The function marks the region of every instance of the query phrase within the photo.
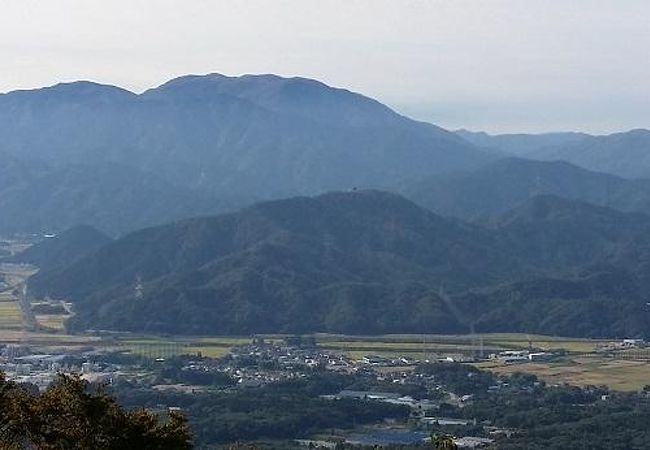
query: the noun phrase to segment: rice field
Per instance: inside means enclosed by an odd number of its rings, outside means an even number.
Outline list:
[[[325,349],[342,351],[354,358],[359,358],[368,354],[374,354],[393,357],[398,356],[408,356],[416,358],[439,356],[453,356],[474,354],[482,350],[484,355],[506,350],[526,349],[530,347],[544,351],[563,350],[572,354],[584,354],[594,352],[597,346],[605,341],[586,339],[564,338],[547,336],[520,334],[500,334],[452,335],[400,335],[366,336],[316,335],[316,339],[320,347]]]
[[[35,318],[38,325],[40,329],[51,331],[57,333],[61,333],[65,331],[65,321],[70,316],[64,315],[36,315]]]
[[[14,301],[0,301],[0,329],[22,329],[23,325],[23,319],[21,310],[18,302]]]
[[[239,337],[156,337],[148,336],[139,338],[120,339],[115,346],[119,349],[128,351],[135,354],[152,358],[164,358],[181,355],[199,355],[216,358],[226,356],[232,347],[251,343],[251,338]]]
[[[650,362],[646,361],[614,359],[598,356],[586,357],[566,358],[557,362],[516,364],[506,365],[491,362],[478,364],[478,367],[500,374],[511,374],[517,372],[533,374],[548,383],[553,384],[565,383],[580,386],[596,386],[605,385],[614,390],[625,391],[637,391],[650,383]]]
[[[378,355],[388,357],[398,357],[402,356],[414,359],[431,359],[441,357],[459,357],[477,354],[482,349],[484,355],[506,350],[534,348],[544,350],[564,350],[571,354],[584,354],[593,352],[601,341],[585,339],[561,338],[545,336],[517,334],[449,335],[404,335],[360,336],[317,334],[314,337],[318,346],[325,350],[340,351],[357,360],[367,355]],[[170,354],[201,354],[206,356],[217,357],[225,355],[232,347],[251,343],[251,337],[226,337],[212,336],[190,337],[166,337],[143,336],[119,340],[119,346],[135,353],[155,355]],[[287,335],[266,335],[260,336],[269,341],[281,342]]]

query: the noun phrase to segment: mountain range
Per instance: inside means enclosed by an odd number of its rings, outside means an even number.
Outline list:
[[[583,133],[550,133],[534,135],[528,134],[514,134],[492,135],[482,132],[471,132],[459,129],[456,133],[464,139],[487,151],[503,155],[517,156],[532,159],[550,161],[563,160],[593,171],[608,173],[628,178],[650,178],[650,131],[646,129],[635,129],[630,131],[596,136]]]
[[[395,189],[411,180],[437,173],[474,168],[492,158],[452,133],[430,124],[407,119],[377,101],[349,91],[330,87],[315,80],[268,75],[233,77],[216,74],[181,77],[138,95],[116,87],[87,82],[67,83],[37,90],[17,91],[0,95],[0,151],[16,165],[39,164],[36,168],[29,167],[0,183],[0,210],[7,210],[0,232],[29,231],[60,231],[80,223],[88,223],[113,235],[148,225],[204,213],[214,213],[250,204],[257,200],[353,188],[374,188]],[[104,198],[119,190],[135,193],[127,208],[148,210],[142,217],[131,211],[122,214],[110,205],[104,207]],[[76,216],[55,217],[52,212],[81,201],[85,221]],[[174,207],[167,212],[157,204],[167,196]],[[42,186],[56,187],[58,178],[67,181],[51,192]],[[20,205],[33,205],[33,211],[20,210]],[[180,202],[186,209],[173,210]]]
[[[608,174],[590,171],[563,161],[539,161],[510,157],[506,157],[472,171],[441,176],[432,176],[414,183],[404,190],[405,195],[425,207],[442,215],[453,216],[469,220],[486,221],[525,202],[533,196],[548,194],[583,201],[624,211],[633,211],[650,213],[650,180],[643,179],[631,180]]]
[[[648,132],[639,130],[607,136],[592,136],[581,133],[555,133],[539,135],[491,135],[460,130],[454,134],[436,126],[406,118],[373,99],[309,79],[259,75],[236,77],[213,75],[180,77],[138,95],[117,87],[88,82],[65,83],[46,88],[0,94],[0,221],[0,234],[60,232],[83,222],[115,237],[145,227],[191,217],[233,211],[257,201],[356,188],[375,188],[399,192],[440,214],[476,219],[503,212],[535,194],[555,194],[629,211],[647,211],[647,183],[605,177],[605,173],[618,173],[621,177],[650,174],[650,162],[646,164]],[[600,173],[591,173],[554,161],[545,163],[498,161],[514,154],[521,158],[544,160],[561,159]]]
[[[642,293],[650,284],[647,265],[650,260],[650,217],[636,213],[626,213],[551,196],[539,196],[503,215],[492,229],[440,217],[399,196],[379,191],[359,191],[260,203],[236,213],[190,220],[138,231],[117,240],[73,262],[42,270],[29,281],[33,294],[70,298],[75,302],[76,314],[70,325],[72,329],[105,329],[192,334],[304,333],[313,332],[364,333],[451,333],[477,331],[516,331],[596,336],[645,333]],[[596,311],[608,313],[609,328],[602,324]],[[567,316],[565,321],[546,320],[544,314]],[[581,321],[581,328],[575,328],[573,321]],[[499,320],[490,319],[498,310]],[[634,310],[633,320],[626,315]]]
[[[498,135],[447,130],[402,116],[374,99],[310,79],[259,75],[232,77],[213,74],[177,78],[140,94],[91,82],[77,82],[0,95],[0,234],[56,233],[10,261],[36,264],[41,270],[28,282],[33,295],[70,298],[76,312],[68,325],[70,330],[102,329],[189,334],[305,333],[454,333],[480,331],[513,331],[599,337],[648,335],[644,295],[649,287],[650,215],[650,131],[636,130],[604,136],[573,133]]]

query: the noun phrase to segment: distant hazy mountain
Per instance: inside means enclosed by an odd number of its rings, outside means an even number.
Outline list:
[[[263,75],[234,78],[215,75],[181,77],[139,95],[114,87],[85,82],[70,83],[37,90],[13,92],[0,96],[0,151],[46,162],[51,165],[117,163],[149,171],[176,185],[203,189],[215,195],[267,198],[356,187],[376,187],[393,188],[408,180],[430,174],[476,167],[489,157],[455,135],[440,128],[403,117],[376,101],[346,90],[332,88],[314,80]]]
[[[584,168],[596,171],[614,174],[629,178],[650,178],[650,131],[643,129],[639,129],[626,132],[600,136],[595,136],[581,133],[554,133],[534,135],[520,134],[490,135],[480,132],[476,133],[460,130],[455,133],[467,141],[479,147],[498,152],[539,160],[564,160]]]
[[[569,132],[548,133],[536,134],[507,134],[493,135],[483,132],[474,132],[463,129],[454,131],[457,135],[480,148],[486,149],[504,154],[508,154],[513,156],[528,157],[547,148],[555,148],[575,144],[591,136],[583,133]]]
[[[69,297],[75,302],[77,314],[72,325],[75,329],[96,328],[197,334],[202,333],[241,334],[271,332],[401,333],[406,332],[468,332],[475,324],[489,331],[546,331],[564,334],[612,335],[620,329],[639,334],[639,322],[650,326],[650,317],[638,317],[631,321],[620,315],[641,308],[641,293],[649,287],[650,219],[646,215],[621,212],[549,196],[536,197],[498,219],[493,229],[481,228],[441,218],[396,195],[369,190],[263,203],[233,214],[186,221],[132,233],[65,268],[39,272],[30,285],[35,293]],[[580,328],[573,327],[569,320],[556,323],[545,322],[543,302],[550,302],[549,314],[585,319]],[[588,314],[611,311],[607,328]],[[499,321],[487,321],[498,310]],[[519,293],[532,289],[530,298]],[[440,294],[443,287],[451,296]]]
[[[516,158],[505,158],[471,172],[445,176],[434,176],[414,184],[404,191],[407,196],[418,203],[439,214],[469,219],[486,219],[504,212],[517,206],[535,195],[548,194],[584,201],[625,211],[635,211],[650,212],[650,180],[630,180],[607,174],[589,171],[565,162],[558,161],[552,162],[535,161]]]
[[[0,192],[11,187],[23,186],[28,184],[38,177],[45,173],[48,169],[46,164],[38,162],[24,160],[4,153],[0,153]]]
[[[650,131],[643,129],[639,129],[621,133],[617,133],[604,136],[591,136],[570,145],[557,146],[541,149],[530,154],[529,157],[547,160],[562,159],[592,170],[611,173],[630,178],[650,178]]]
[[[80,225],[65,231],[58,235],[45,239],[12,258],[13,262],[29,263],[37,266],[42,270],[46,271],[55,269],[62,265],[66,266],[71,264],[75,261],[92,253],[112,241],[110,237],[93,227]]]
[[[230,204],[223,198],[219,200],[205,194],[173,185],[153,174],[131,167],[109,163],[90,165],[70,165],[44,171],[38,176],[31,177],[29,182],[18,181],[13,186],[0,191],[0,233],[9,234],[19,232],[59,232],[79,224],[87,223],[113,235],[190,216],[212,214],[226,210]]]

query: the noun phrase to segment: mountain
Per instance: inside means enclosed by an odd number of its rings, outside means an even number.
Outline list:
[[[472,220],[488,219],[512,209],[536,195],[549,194],[587,202],[626,211],[650,212],[650,180],[629,180],[603,173],[592,172],[562,161],[535,161],[517,158],[504,158],[474,171],[444,176],[433,176],[413,184],[404,190],[404,195],[438,214]]]
[[[457,135],[478,147],[495,152],[546,161],[562,160],[593,171],[608,173],[627,178],[650,178],[650,131],[645,129],[635,129],[630,131],[598,136],[579,133],[518,134],[490,135],[486,133],[461,130],[456,131]]]
[[[497,220],[496,229],[510,245],[513,253],[536,267],[544,267],[566,271],[572,268],[581,270],[596,267],[610,266],[632,272],[640,283],[646,283],[650,278],[650,216],[639,213],[626,213],[577,201],[573,201],[553,196],[536,196],[518,207],[500,216]]]
[[[542,304],[552,300],[554,315],[563,311],[571,318],[589,313],[590,303],[616,312],[616,303],[622,307],[613,320],[626,324],[619,314],[639,307],[640,292],[650,287],[647,262],[650,258],[650,218],[642,214],[626,213],[550,196],[539,196],[500,217],[490,229],[470,225],[436,215],[397,195],[376,191],[359,191],[260,203],[236,213],[195,219],[131,233],[66,267],[40,272],[30,280],[30,288],[35,294],[71,298],[75,303],[76,314],[71,329],[91,328],[193,334],[231,334],[331,332],[361,334],[421,332],[452,333],[467,332],[479,325],[487,330],[486,317],[498,310],[502,317],[518,317],[517,321],[493,321],[491,331],[520,331],[544,319]],[[616,281],[609,286],[595,283],[609,276]],[[576,335],[564,320],[562,334]],[[615,332],[603,329],[591,329],[592,334]],[[533,317],[514,308],[539,314]],[[508,294],[499,305],[499,293]]]
[[[509,332],[598,338],[647,337],[650,324],[645,294],[650,286],[650,217],[643,214],[622,212],[553,196],[537,196],[497,218],[495,231],[510,245],[512,255],[538,269],[527,276],[489,287],[469,290],[454,297],[457,313],[477,332]]]
[[[562,159],[591,170],[610,173],[629,178],[650,178],[650,130],[637,129],[626,132],[600,136],[591,136],[570,145],[555,146],[541,149],[530,154],[529,157],[543,160]]]
[[[29,285],[35,293],[70,297],[76,301],[75,328],[105,328],[198,334],[203,333],[306,332],[315,330],[350,333],[424,330],[434,326],[451,331],[455,320],[436,293],[442,282],[449,288],[485,284],[506,277],[517,268],[489,234],[480,229],[440,218],[398,196],[381,192],[331,193],[315,198],[297,198],[259,204],[235,214],[199,219],[143,230],[124,237],[62,271],[42,272],[33,277]]]
[[[45,239],[12,258],[12,262],[16,262],[32,264],[38,267],[42,270],[52,270],[62,265],[67,265],[92,253],[102,247],[113,241],[110,237],[93,227],[81,225],[70,229],[58,235]]]
[[[650,324],[644,291],[639,288],[635,278],[625,271],[610,267],[581,273],[570,279],[552,278],[539,278],[516,282],[490,289],[471,292],[454,299],[459,310],[471,317],[472,328],[478,333],[509,332],[590,338],[623,338],[630,337],[647,338]]]
[[[507,134],[493,135],[483,132],[474,132],[463,129],[454,131],[456,134],[477,147],[500,153],[504,156],[508,155],[512,156],[529,157],[537,152],[541,152],[548,148],[556,148],[576,144],[592,136],[584,133],[572,132],[564,132],[533,134]]]
[[[347,90],[332,88],[316,80],[297,77],[293,78],[285,78],[274,75],[246,75],[239,77],[228,77],[217,73],[206,76],[193,75],[181,77],[170,81],[157,88],[147,91],[143,96],[162,100],[171,99],[178,101],[195,101],[202,102],[208,99],[223,96],[235,97],[276,113],[307,119],[316,122],[339,127],[364,127],[393,126],[397,123],[410,124],[411,120],[397,114],[389,108],[375,100]],[[440,128],[429,126],[442,132]]]
[[[454,134],[427,123],[417,122],[400,115],[374,100],[346,90],[333,88],[314,80],[263,75],[235,77],[213,74],[178,78],[139,95],[114,87],[85,82],[68,83],[31,91],[19,91],[0,95],[0,151],[57,166],[72,164],[94,165],[110,162],[150,172],[177,186],[204,190],[214,196],[266,199],[299,194],[311,194],[336,189],[371,187],[394,188],[409,180],[430,174],[476,167],[491,158]]]
[[[26,182],[18,182],[13,186],[0,191],[0,233],[9,234],[20,232],[59,232],[83,223],[99,228],[112,235],[119,235],[123,232],[171,221],[181,217],[212,214],[229,209],[229,204],[225,198],[217,200],[203,193],[176,186],[151,173],[127,166],[109,163],[90,165],[68,165],[48,170]]]
[[[496,332],[503,331],[601,338],[606,337],[647,336],[650,325],[645,295],[650,285],[650,217],[644,214],[619,212],[611,209],[551,196],[536,196],[517,208],[502,215],[498,220],[497,229],[511,245],[512,253],[535,267],[546,267],[548,272],[492,287],[472,291],[456,297],[457,308],[470,320],[476,332]]]
[[[27,184],[46,172],[48,168],[47,165],[39,162],[25,160],[8,154],[0,153],[0,193],[5,190],[15,186]]]

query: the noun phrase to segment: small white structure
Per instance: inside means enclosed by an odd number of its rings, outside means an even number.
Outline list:
[[[529,361],[529,352],[524,350],[520,351],[504,351],[500,353],[497,358],[504,363],[513,363]]]
[[[529,353],[527,358],[531,361],[539,361],[548,360],[552,355],[552,354],[545,352],[538,352],[534,353]]]
[[[464,449],[469,449],[484,448],[490,446],[494,441],[493,439],[485,438],[478,437],[466,436],[454,440],[454,444],[459,448]]]

